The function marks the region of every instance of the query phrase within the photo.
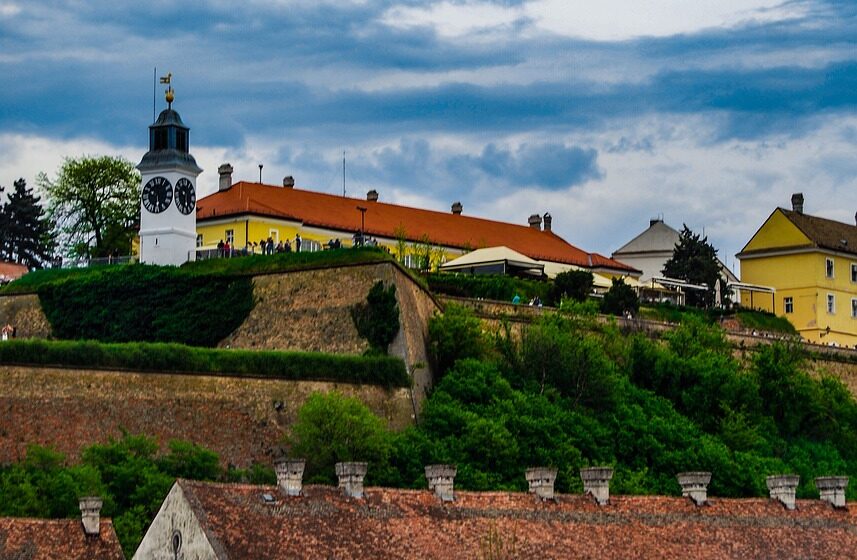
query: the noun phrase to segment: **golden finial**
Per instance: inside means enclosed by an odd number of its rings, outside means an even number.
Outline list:
[[[174,99],[174,92],[171,86],[171,78],[172,74],[168,73],[167,75],[160,78],[160,84],[167,84],[168,88],[165,92],[165,98],[168,104],[169,108],[171,108],[171,104]]]

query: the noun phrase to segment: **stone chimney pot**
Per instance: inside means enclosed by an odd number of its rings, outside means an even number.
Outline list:
[[[103,502],[101,497],[91,496],[89,497],[81,497],[79,501],[79,506],[81,513],[82,522],[85,534],[89,536],[95,536],[100,535],[100,512]]]
[[[544,226],[544,231],[551,231],[552,227],[552,218],[551,214],[546,212],[543,216]]]
[[[463,208],[463,204],[459,201],[457,201],[452,204],[451,209],[452,213],[456,215],[458,215],[462,214]]]
[[[379,194],[377,190],[373,189],[367,192],[367,201],[373,202],[377,202],[379,197]]]
[[[845,476],[828,476],[826,477],[817,477],[815,480],[816,487],[819,491],[821,500],[826,501],[835,507],[841,508],[846,506],[846,501],[845,494],[849,481],[849,477]]]
[[[363,483],[367,470],[367,462],[341,462],[335,464],[335,471],[339,481],[338,487],[344,490],[346,496],[359,499],[363,499]]]
[[[794,193],[791,198],[792,207],[793,211],[803,214],[803,210],[804,198],[802,193]]]
[[[529,226],[535,229],[541,229],[541,225],[542,219],[539,214],[533,214],[528,218],[528,222]]]
[[[283,179],[283,187],[288,188],[294,188],[295,184],[295,181],[293,176],[289,175],[290,176],[285,176]]]
[[[287,496],[300,496],[302,489],[302,479],[305,468],[305,459],[287,459],[283,458],[275,461],[274,466],[277,478],[277,484],[280,491]]]
[[[800,475],[775,475],[766,477],[766,483],[770,493],[770,498],[778,500],[789,510],[795,510],[795,505],[796,489],[799,483]]]
[[[228,163],[224,163],[218,167],[219,179],[219,191],[224,191],[229,189],[232,185],[232,179],[233,167]]]
[[[703,505],[707,500],[707,487],[710,482],[712,476],[711,472],[685,472],[677,474],[676,478],[682,489],[682,496],[691,498],[697,506]]]
[[[425,475],[428,482],[428,488],[434,492],[442,501],[454,501],[454,479],[458,470],[455,465],[443,464],[425,465]]]
[[[613,467],[606,466],[600,467],[592,467],[580,469],[580,475],[583,482],[584,492],[591,494],[599,505],[604,505],[608,503],[609,499],[609,483],[613,475]]]
[[[535,467],[526,469],[525,476],[529,486],[529,492],[534,494],[541,499],[554,499],[554,486],[558,470],[550,467]]]

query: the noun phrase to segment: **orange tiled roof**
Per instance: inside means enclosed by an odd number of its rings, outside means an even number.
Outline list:
[[[65,560],[124,560],[124,555],[111,521],[107,519],[100,519],[100,535],[96,537],[86,536],[80,519],[61,519],[57,520],[20,518],[0,518],[0,559],[52,560],[61,558]]]
[[[19,278],[28,272],[28,269],[26,265],[14,263],[6,261],[0,261],[0,279],[8,280],[11,281]]]
[[[366,489],[364,500],[348,499],[335,487],[305,486],[301,497],[282,497],[275,488],[236,484],[218,484],[179,480],[181,488],[212,546],[225,557],[249,560],[275,558],[411,558],[434,559],[462,558],[627,559],[729,559],[853,558],[857,545],[857,511],[837,508],[819,500],[798,500],[795,511],[789,511],[772,499],[731,499],[709,498],[709,503],[699,508],[687,498],[655,496],[612,496],[606,506],[597,506],[591,497],[582,495],[558,495],[556,501],[541,501],[526,493],[496,492],[456,492],[455,501],[443,503],[428,490]],[[276,503],[264,504],[262,493],[276,495]]]
[[[402,229],[407,241],[418,242],[425,236],[433,243],[449,247],[473,249],[504,245],[535,259],[574,265],[587,268],[608,268],[631,273],[640,272],[628,265],[600,255],[588,253],[570,244],[554,233],[530,227],[468,216],[414,208],[374,201],[350,198],[293,188],[276,187],[257,183],[239,182],[227,190],[217,192],[198,201],[198,222],[247,213],[299,221],[305,225],[341,231],[350,235],[361,230],[361,215],[356,206],[365,207],[365,231],[367,235],[395,239]]]

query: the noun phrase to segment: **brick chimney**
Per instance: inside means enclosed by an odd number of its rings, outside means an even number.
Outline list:
[[[557,468],[545,467],[535,467],[526,469],[525,476],[529,486],[529,492],[534,494],[541,499],[554,499],[554,485],[558,471]]]
[[[698,507],[705,504],[707,500],[707,487],[710,482],[712,476],[711,472],[683,472],[676,475],[678,482],[682,489],[682,496],[691,498]]]
[[[87,536],[96,536],[100,535],[100,512],[103,502],[100,497],[92,496],[88,497],[80,497],[79,504],[84,531]]]
[[[816,487],[819,491],[821,500],[826,501],[835,507],[842,508],[846,506],[846,501],[845,494],[849,481],[849,477],[845,476],[828,476],[826,477],[817,477],[815,480]]]
[[[529,226],[536,229],[541,229],[541,224],[542,220],[541,216],[537,214],[529,215],[528,222]]]
[[[367,192],[367,201],[373,202],[377,202],[379,197],[379,194],[377,190],[373,189]]]
[[[228,163],[224,163],[218,167],[219,179],[219,191],[224,191],[229,189],[232,185],[232,177],[233,167]]]
[[[290,175],[289,176],[285,176],[283,179],[283,183],[282,183],[284,188],[294,188],[295,182],[294,177]]]
[[[274,461],[274,468],[277,478],[277,484],[280,491],[287,496],[300,496],[302,489],[302,478],[305,468],[305,459],[287,459],[283,458]]]
[[[600,467],[592,467],[580,469],[580,475],[583,482],[584,489],[584,493],[591,494],[599,505],[604,505],[608,503],[609,497],[609,483],[613,475],[613,468],[609,466],[604,466]]]
[[[461,202],[457,201],[452,204],[451,209],[452,213],[456,215],[461,215],[463,210],[463,206]]]
[[[778,500],[789,510],[795,510],[795,505],[796,489],[799,483],[799,475],[775,475],[766,477],[766,483],[770,493],[770,498]]]
[[[363,498],[363,483],[367,470],[367,462],[340,462],[335,464],[335,471],[339,481],[338,487],[342,489],[346,496],[359,499]]]
[[[434,492],[442,501],[454,501],[454,479],[458,470],[455,465],[443,464],[425,465],[425,475],[428,482],[428,488]]]
[[[794,193],[791,197],[792,208],[795,212],[803,214],[804,197],[803,197],[802,193]]]
[[[544,231],[551,231],[552,227],[552,217],[549,212],[548,214],[547,212],[543,215],[544,227]]]

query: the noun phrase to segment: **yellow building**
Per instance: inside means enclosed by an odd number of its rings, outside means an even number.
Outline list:
[[[317,251],[336,241],[347,247],[362,235],[371,242],[387,248],[407,265],[415,268],[424,266],[425,255],[429,256],[433,268],[466,252],[487,247],[506,246],[545,265],[545,273],[550,276],[567,269],[584,269],[610,278],[617,276],[636,278],[641,272],[628,265],[596,253],[589,253],[572,245],[553,232],[550,214],[529,216],[526,226],[466,216],[460,203],[453,204],[449,213],[414,208],[380,202],[377,191],[368,191],[366,199],[350,198],[295,188],[293,179],[287,177],[282,186],[245,182],[231,183],[232,167],[225,163],[220,169],[220,189],[197,202],[197,249],[202,257],[213,251],[221,241],[237,251],[251,250],[263,240],[272,239],[274,245],[288,240],[295,251],[297,235],[301,240],[301,251]]]
[[[773,287],[776,291],[773,297],[758,297],[751,302],[752,293],[742,293],[741,305],[767,310],[788,319],[805,339],[820,343],[852,346],[857,345],[857,226],[809,215],[803,213],[803,196],[799,193],[792,196],[792,210],[777,207],[737,256],[741,261],[741,274],[743,282]]]

